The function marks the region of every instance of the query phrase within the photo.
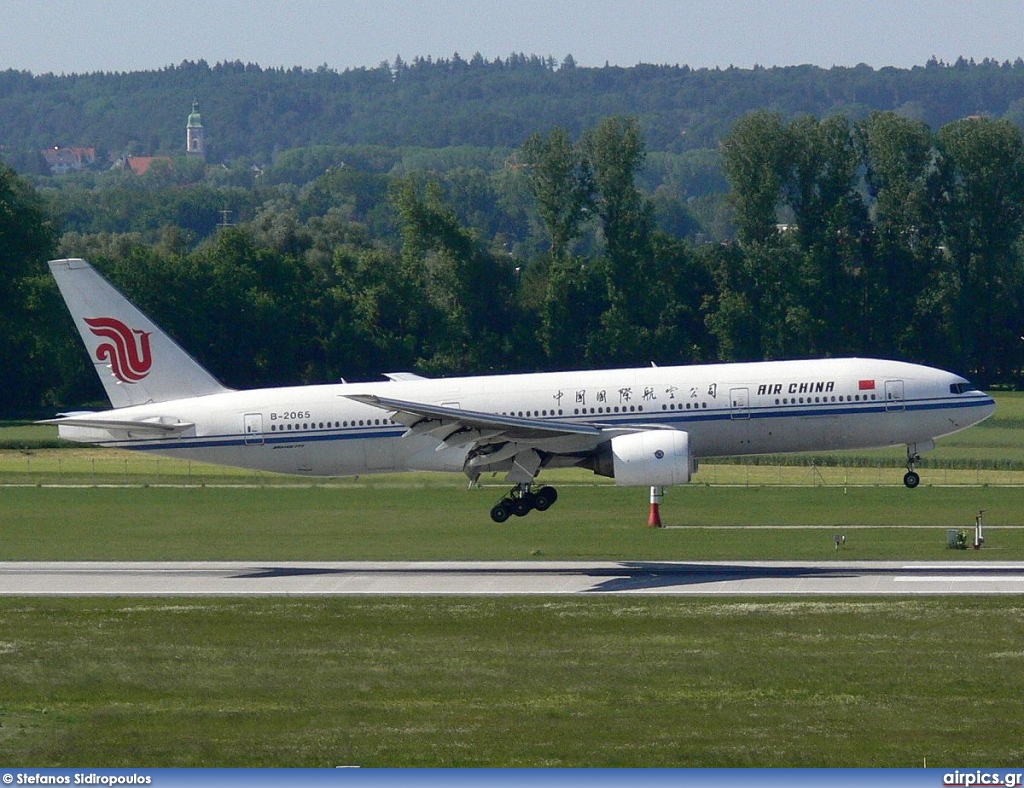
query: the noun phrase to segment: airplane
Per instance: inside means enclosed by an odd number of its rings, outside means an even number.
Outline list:
[[[689,483],[701,459],[728,456],[907,446],[905,486],[915,489],[921,480],[914,466],[937,438],[975,425],[994,413],[995,401],[959,375],[930,367],[892,360],[845,358],[555,372],[429,379],[409,372],[387,373],[384,381],[238,390],[225,387],[83,259],[60,259],[48,263],[113,407],[103,412],[67,412],[43,423],[57,424],[62,439],[270,472],[327,477],[413,471],[460,472],[474,482],[484,473],[503,472],[513,487],[490,510],[495,523],[549,508],[557,500],[557,490],[536,480],[546,468],[581,467],[625,485],[658,488]]]

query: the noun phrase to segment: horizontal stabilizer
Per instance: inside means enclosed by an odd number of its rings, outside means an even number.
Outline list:
[[[40,424],[51,424],[60,427],[78,427],[108,430],[129,431],[141,437],[143,433],[147,435],[162,437],[178,435],[194,427],[194,423],[160,417],[154,417],[141,420],[124,420],[95,417],[83,414],[77,414],[38,422]]]

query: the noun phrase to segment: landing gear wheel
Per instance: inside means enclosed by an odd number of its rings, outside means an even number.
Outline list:
[[[505,523],[511,516],[524,517],[533,510],[545,511],[554,504],[558,496],[556,489],[550,486],[545,486],[533,492],[531,484],[519,483],[491,509],[491,519],[496,523]]]
[[[509,501],[506,499],[501,501],[493,507],[490,513],[491,519],[496,523],[500,524],[506,522],[512,514],[512,510]]]
[[[916,451],[916,446],[912,446],[908,445],[907,454],[907,472],[903,479],[905,486],[909,489],[914,489],[920,484],[920,477],[916,471],[916,463],[920,460],[920,456]]]
[[[538,511],[545,511],[553,505],[557,499],[557,492],[555,488],[550,486],[544,486],[534,494],[534,508]]]
[[[519,498],[514,497],[508,500],[513,514],[519,517],[526,516],[534,507],[534,496],[530,493],[523,493]]]

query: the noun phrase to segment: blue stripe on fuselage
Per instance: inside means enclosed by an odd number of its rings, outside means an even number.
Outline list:
[[[904,412],[985,407],[996,404],[990,396],[966,399],[960,397],[919,400],[879,401],[858,404],[842,403],[790,405],[690,411],[652,411],[644,413],[604,414],[599,418],[557,417],[564,420],[592,423],[601,426],[685,424],[718,421],[738,421],[773,418],[778,419]],[[321,442],[401,437],[406,431],[405,427],[384,430],[314,430],[274,433],[217,435],[184,439],[140,442],[108,441],[94,444],[142,451],[156,450],[217,448],[250,445],[283,445],[291,443]]]

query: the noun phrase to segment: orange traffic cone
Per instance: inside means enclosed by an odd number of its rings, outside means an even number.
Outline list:
[[[648,523],[649,527],[654,527],[658,528],[663,527],[660,515],[660,503],[663,492],[663,488],[659,486],[651,486],[650,501],[650,513]]]

